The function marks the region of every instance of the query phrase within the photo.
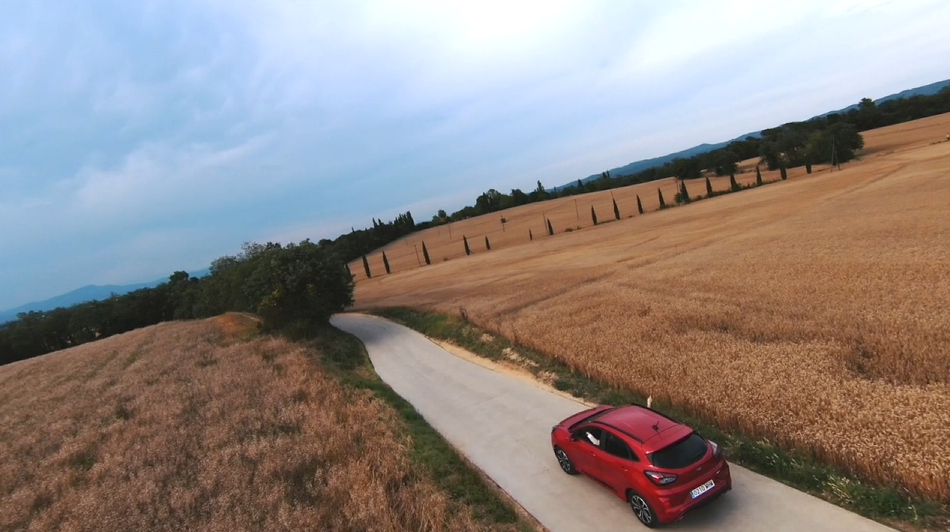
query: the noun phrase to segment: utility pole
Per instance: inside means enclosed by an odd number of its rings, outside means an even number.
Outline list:
[[[415,249],[417,260],[418,265],[421,267],[422,264],[420,259],[419,256],[418,246],[416,244],[412,244]]]
[[[577,201],[575,197],[574,200],[575,208],[576,218],[579,223],[579,213],[577,205]]]

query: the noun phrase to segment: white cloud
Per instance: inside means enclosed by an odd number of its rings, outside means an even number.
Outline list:
[[[659,3],[583,2],[379,2],[206,1],[161,3],[94,2],[0,4],[0,186],[0,253],[6,260],[0,274],[0,309],[23,301],[61,281],[74,286],[150,274],[155,269],[193,267],[187,259],[234,253],[242,240],[315,240],[409,210],[421,221],[440,209],[457,210],[487,188],[531,190],[538,179],[550,187],[637,160],[736,135],[945,78],[950,45],[945,36],[950,5],[944,2],[818,1],[788,3],[680,1]]]

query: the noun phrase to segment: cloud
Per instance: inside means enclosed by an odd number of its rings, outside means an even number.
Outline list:
[[[488,188],[533,190],[537,179],[550,187],[634,161],[741,134],[941,79],[950,49],[941,22],[950,18],[950,6],[942,2],[819,1],[779,4],[683,1],[654,4],[609,2],[445,2],[144,1],[97,0],[81,2],[0,3],[0,185],[0,308],[54,295],[87,283],[147,280],[236,252],[243,240],[317,240],[410,210],[418,221],[440,209],[457,210]]]

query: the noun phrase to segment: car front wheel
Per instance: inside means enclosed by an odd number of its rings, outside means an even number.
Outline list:
[[[650,528],[655,528],[658,524],[654,511],[643,497],[631,490],[628,493],[628,501],[633,512],[641,523]]]
[[[555,446],[554,451],[555,455],[562,470],[566,473],[570,475],[576,475],[578,472],[567,454],[564,450],[559,447]]]

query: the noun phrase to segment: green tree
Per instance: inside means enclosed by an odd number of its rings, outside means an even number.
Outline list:
[[[362,255],[362,260],[364,268],[365,273],[368,279],[372,277],[370,268],[366,255],[364,255],[366,254]]]
[[[491,250],[491,247],[489,239],[487,235],[485,237],[485,242],[486,250]]]
[[[620,220],[621,217],[618,205],[615,199],[612,198],[614,215],[615,215],[615,220]]]
[[[678,191],[675,196],[675,201],[678,203],[687,204],[691,202],[687,188],[684,180],[680,180]]]
[[[466,238],[463,234],[463,238],[464,250],[466,254],[466,255],[470,255],[471,253],[469,245],[467,241],[467,236]]]
[[[519,189],[512,189],[510,196],[511,200],[511,206],[518,206],[527,204],[531,201],[528,195]]]
[[[715,194],[714,193],[709,177],[707,176],[705,179],[705,183],[706,187],[707,197],[711,197]]]
[[[387,274],[391,273],[390,265],[387,257],[384,251],[382,253],[382,257],[384,265],[384,268]]]
[[[662,209],[666,208],[666,204],[663,197],[661,189],[658,188],[658,194],[660,209]]]
[[[760,187],[763,183],[763,182],[760,170],[758,166],[756,166],[756,185]]]
[[[475,207],[480,214],[494,212],[501,209],[505,195],[494,189],[489,189],[488,191],[482,194],[477,198]]]
[[[591,217],[593,225],[597,226],[597,218],[595,210],[592,204],[591,206]]]
[[[813,163],[835,163],[847,162],[854,159],[856,150],[863,148],[864,144],[863,138],[853,124],[840,122],[830,126],[825,130],[813,132],[807,141],[807,156],[809,161]]]
[[[697,178],[700,177],[702,170],[699,158],[695,157],[691,157],[689,158],[676,158],[669,163],[671,169],[674,176],[681,180]]]
[[[740,190],[740,187],[736,181],[734,173],[730,174],[730,190],[734,192]]]
[[[638,211],[640,215],[644,214],[644,209],[643,209],[641,200],[639,196],[639,195],[636,196],[637,200],[637,205]]]
[[[549,218],[546,220],[549,237],[554,235],[554,230],[551,222]]]
[[[780,176],[782,180],[787,180],[787,170],[786,166],[783,162],[779,167],[780,172]]]
[[[431,261],[424,240],[422,243],[422,247],[423,255],[425,262],[427,265],[431,265]]]
[[[715,171],[717,175],[722,176],[735,172],[737,168],[737,162],[739,158],[735,152],[727,148],[723,148],[710,153],[709,167]]]
[[[343,261],[337,256],[306,240],[297,244],[290,244],[282,248],[278,245],[267,250],[261,260],[256,261],[256,267],[245,282],[245,290],[256,303],[256,311],[262,317],[264,328],[275,329],[293,325],[309,329],[315,326],[323,326],[327,324],[331,315],[353,304],[353,282],[342,267]]]
[[[529,241],[533,241],[533,234],[530,228],[529,229]]]
[[[542,201],[547,199],[551,196],[545,189],[543,185],[539,179],[537,183],[536,189],[529,194],[528,194],[530,201]]]

